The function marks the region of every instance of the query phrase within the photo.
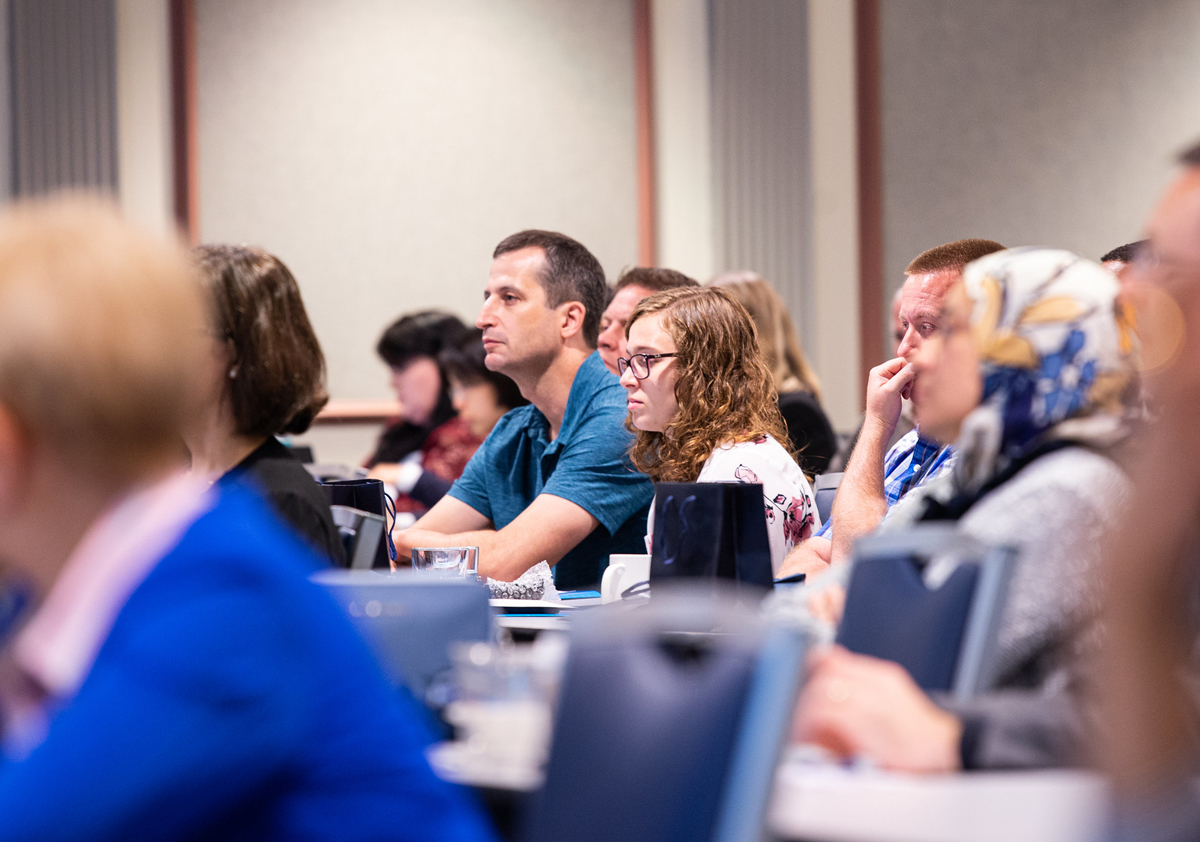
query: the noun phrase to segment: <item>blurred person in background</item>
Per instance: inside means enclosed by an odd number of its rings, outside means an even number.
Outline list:
[[[0,656],[0,710],[4,726],[0,778],[0,840],[192,840],[196,839],[483,840],[491,835],[463,792],[436,779],[422,755],[428,742],[413,701],[394,692],[365,644],[329,596],[306,578],[321,562],[253,495],[233,483],[211,483],[180,465],[179,433],[210,388],[211,344],[223,343],[185,250],[134,232],[106,204],[78,199],[15,206],[0,216],[0,560],[6,584],[24,583],[32,614]]]
[[[429,507],[406,492],[403,487],[421,472],[451,482],[459,477],[483,438],[473,433],[457,415],[450,394],[450,385],[438,358],[443,351],[466,341],[470,331],[455,315],[431,309],[403,316],[386,329],[377,346],[377,352],[391,369],[391,383],[403,413],[382,432],[374,453],[366,463],[371,476],[393,485],[398,492],[395,501],[397,513],[410,513],[409,520]]]
[[[632,464],[656,482],[761,482],[773,570],[778,568],[788,551],[820,525],[810,485],[787,448],[788,440],[776,399],[773,377],[760,351],[750,314],[725,289],[708,287],[669,290],[644,299],[633,311],[626,326],[629,357],[620,359],[621,381],[628,393],[628,427],[637,435],[631,454]],[[653,537],[653,509],[646,544]]]
[[[481,339],[482,331],[473,328],[462,343],[445,348],[437,359],[448,383],[452,404],[458,418],[475,438],[483,441],[500,419],[510,410],[528,403],[512,380],[505,375],[489,370],[484,363],[486,353]],[[453,479],[426,467],[423,463],[411,461],[401,463],[395,477],[395,488],[427,508],[436,504],[452,486]]]
[[[296,281],[282,260],[260,249],[243,246],[203,245],[193,251],[214,318],[206,362],[205,401],[183,430],[194,472],[206,478],[248,482],[264,495],[276,512],[316,550],[338,564],[345,564],[344,547],[332,517],[328,495],[276,436],[303,433],[327,401],[324,357],[310,323]]]
[[[772,375],[778,395],[779,406],[796,459],[807,475],[814,476],[824,472],[836,450],[837,442],[833,429],[822,407],[819,380],[806,359],[789,314],[781,298],[769,283],[753,272],[740,271],[721,274],[711,281],[709,285],[721,287],[746,308],[754,322],[763,358]]]
[[[1146,376],[1146,389],[1155,409],[1155,418],[1131,468],[1134,484],[1131,511],[1117,526],[1107,552],[1103,615],[1108,633],[1100,658],[1103,695],[1098,735],[1114,799],[1114,823],[1108,838],[1122,842],[1176,842],[1200,838],[1200,802],[1194,781],[1200,757],[1200,541],[1200,382],[1200,148],[1199,144],[1182,155],[1183,172],[1169,185],[1147,223],[1147,237],[1122,283],[1132,283],[1157,299],[1157,306],[1139,313],[1141,334],[1155,358]]]
[[[939,442],[955,442],[958,457],[950,471],[910,492],[880,525],[879,532],[899,530],[918,522],[950,521],[959,531],[989,545],[1015,547],[1018,556],[998,635],[995,690],[970,700],[930,699],[898,665],[836,648],[816,660],[799,705],[797,736],[846,757],[864,756],[888,768],[923,772],[1079,764],[1087,759],[1087,687],[1079,680],[1080,668],[1095,645],[1094,609],[1100,593],[1100,555],[1107,528],[1125,515],[1129,502],[1128,478],[1111,455],[1131,434],[1139,405],[1136,342],[1118,301],[1116,278],[1096,264],[1059,249],[1013,249],[974,261],[946,296],[945,310],[912,362],[917,373],[914,404],[922,433]],[[926,573],[948,575],[945,565],[933,564]]]
[[[633,310],[642,299],[662,290],[690,286],[699,286],[698,282],[675,270],[660,268],[635,267],[624,271],[618,279],[612,290],[612,294],[602,315],[597,347],[606,368],[614,375],[618,375],[617,358],[626,356],[625,337],[626,321]]]

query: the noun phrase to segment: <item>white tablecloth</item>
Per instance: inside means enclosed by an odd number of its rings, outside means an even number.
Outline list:
[[[780,769],[767,821],[769,830],[784,839],[872,842],[1081,842],[1097,839],[1104,819],[1106,786],[1097,775],[1072,771],[967,773],[958,775],[922,776],[784,762]]]

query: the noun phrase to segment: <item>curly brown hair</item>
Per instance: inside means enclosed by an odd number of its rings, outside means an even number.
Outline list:
[[[629,455],[634,466],[655,481],[694,482],[709,456],[721,445],[751,441],[770,435],[786,449],[789,439],[778,406],[774,379],[761,354],[755,328],[748,311],[721,288],[685,287],[658,292],[639,303],[625,325],[626,335],[639,318],[662,313],[662,327],[675,340],[677,379],[674,391],[679,410],[662,433],[635,429],[628,417],[625,426],[637,437]]]

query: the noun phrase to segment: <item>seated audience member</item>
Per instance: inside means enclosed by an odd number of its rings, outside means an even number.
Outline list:
[[[943,318],[915,356],[915,404],[920,429],[938,442],[956,442],[957,457],[952,470],[906,495],[879,530],[896,530],[916,522],[953,521],[958,530],[988,544],[1014,546],[1019,556],[999,630],[996,691],[967,702],[930,701],[896,665],[837,649],[816,663],[800,700],[797,735],[846,756],[865,756],[889,768],[924,771],[1077,763],[1083,726],[1074,678],[1094,635],[1087,627],[1099,593],[1099,559],[1104,533],[1128,505],[1128,479],[1108,454],[1129,435],[1138,395],[1133,335],[1117,302],[1117,284],[1111,273],[1067,251],[1020,248],[987,257],[967,266],[963,282],[950,289]]]
[[[1197,600],[1200,596],[1200,545],[1197,533],[1197,513],[1200,509],[1200,427],[1196,422],[1200,408],[1200,148],[1199,144],[1182,156],[1183,171],[1166,190],[1147,224],[1149,239],[1133,275],[1174,302],[1174,315],[1183,322],[1181,335],[1170,322],[1146,324],[1148,337],[1167,329],[1182,343],[1160,367],[1149,370],[1145,386],[1156,408],[1156,417],[1131,469],[1134,486],[1130,512],[1117,523],[1106,554],[1103,617],[1107,634],[1101,654],[1101,705],[1097,732],[1114,799],[1114,826],[1106,838],[1119,842],[1175,842],[1200,838],[1200,802],[1194,781],[1200,753],[1197,678],[1200,674]]]
[[[837,440],[829,420],[821,406],[819,380],[807,361],[794,329],[791,317],[782,300],[770,284],[753,272],[730,272],[714,278],[709,285],[721,287],[747,309],[756,327],[760,350],[774,381],[780,409],[796,460],[810,477],[824,472],[837,447]]]
[[[500,419],[510,410],[528,404],[511,378],[488,369],[485,364],[486,353],[481,340],[482,332],[474,328],[463,343],[445,348],[437,359],[448,382],[452,404],[460,422],[465,425],[472,436],[482,442]],[[407,460],[399,466],[395,481],[395,488],[428,509],[436,504],[452,486],[453,482],[418,462]]]
[[[635,267],[627,270],[619,277],[601,318],[597,347],[606,368],[615,375],[617,374],[617,359],[626,356],[625,337],[626,321],[636,305],[643,299],[657,292],[674,288],[699,286],[696,281],[675,270],[660,268]]]
[[[684,288],[656,294],[638,304],[626,324],[629,358],[620,358],[621,384],[628,390],[629,427],[637,432],[631,456],[635,466],[657,482],[745,482],[762,484],[773,568],[777,569],[788,551],[819,524],[811,489],[804,475],[783,444],[787,438],[774,393],[773,379],[759,349],[753,324],[746,310],[724,289]],[[647,542],[653,532],[652,517]]]
[[[439,362],[440,352],[467,340],[469,329],[453,314],[430,310],[403,316],[388,328],[378,342],[377,352],[391,369],[391,383],[402,409],[402,416],[386,428],[367,464],[371,476],[396,485],[402,461],[449,482],[458,478],[481,441],[455,413],[449,391],[449,383]],[[398,512],[423,512],[427,507],[401,491],[395,500]],[[411,478],[411,467],[405,477]]]
[[[248,482],[264,495],[276,512],[316,550],[338,564],[345,564],[345,553],[326,492],[276,436],[303,433],[327,401],[324,357],[308,318],[295,278],[281,260],[262,250],[245,246],[203,245],[193,251],[213,314],[213,329],[206,358],[205,403],[186,425],[183,436],[191,453],[193,473],[213,479]]]
[[[515,409],[500,420],[447,495],[410,529],[395,534],[399,557],[406,558],[413,546],[479,546],[481,575],[510,582],[544,559],[554,567],[557,587],[571,589],[597,584],[610,553],[642,552],[647,510],[654,490],[646,477],[633,470],[626,455],[632,439],[624,428],[625,392],[594,350],[606,287],[600,262],[579,242],[556,232],[526,230],[508,237],[496,247],[477,327],[481,328],[487,368],[511,377],[532,405]]]
[[[918,429],[898,441],[891,449],[886,448],[901,414],[902,399],[911,396],[914,373],[911,361],[927,337],[936,330],[946,291],[961,278],[964,266],[974,260],[1005,248],[996,242],[982,239],[965,239],[934,247],[917,256],[906,269],[907,278],[901,292],[900,317],[904,333],[896,351],[896,358],[872,369],[868,377],[865,418],[838,489],[829,521],[813,537],[799,545],[778,573],[781,577],[803,572],[811,577],[824,571],[831,562],[847,559],[854,540],[875,529],[891,507],[915,487],[949,469],[953,456],[952,448],[921,436]]]
[[[896,426],[885,447],[889,452],[902,438],[916,429],[911,400],[902,397],[901,408]],[[906,329],[901,319],[904,287],[896,289],[892,299],[890,314],[891,336],[897,347],[904,341]],[[848,443],[843,444],[842,449],[831,459],[829,471],[843,471],[847,462],[852,454],[854,447],[861,432],[864,418]]]
[[[1100,260],[1101,265],[1117,276],[1119,280],[1124,280],[1126,274],[1133,266],[1140,249],[1147,245],[1148,240],[1139,240],[1113,249],[1106,253]]]
[[[390,839],[477,840],[490,838],[482,818],[459,790],[436,779],[422,755],[428,741],[412,701],[396,694],[344,614],[305,574],[320,563],[252,493],[181,471],[178,436],[207,383],[212,325],[185,251],[131,231],[108,207],[79,200],[19,206],[0,217],[0,517],[5,580],[24,580],[33,613],[2,656],[0,690],[4,732],[0,770],[0,840]],[[245,253],[255,266],[273,265],[261,252]]]

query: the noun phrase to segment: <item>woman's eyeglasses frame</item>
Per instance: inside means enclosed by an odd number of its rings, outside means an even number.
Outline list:
[[[657,359],[677,357],[675,352],[670,353],[648,354],[638,354],[632,355],[628,358],[618,358],[617,363],[619,375],[623,377],[626,370],[632,370],[635,380],[644,380],[650,376],[650,362]],[[640,365],[634,362],[640,360]]]

